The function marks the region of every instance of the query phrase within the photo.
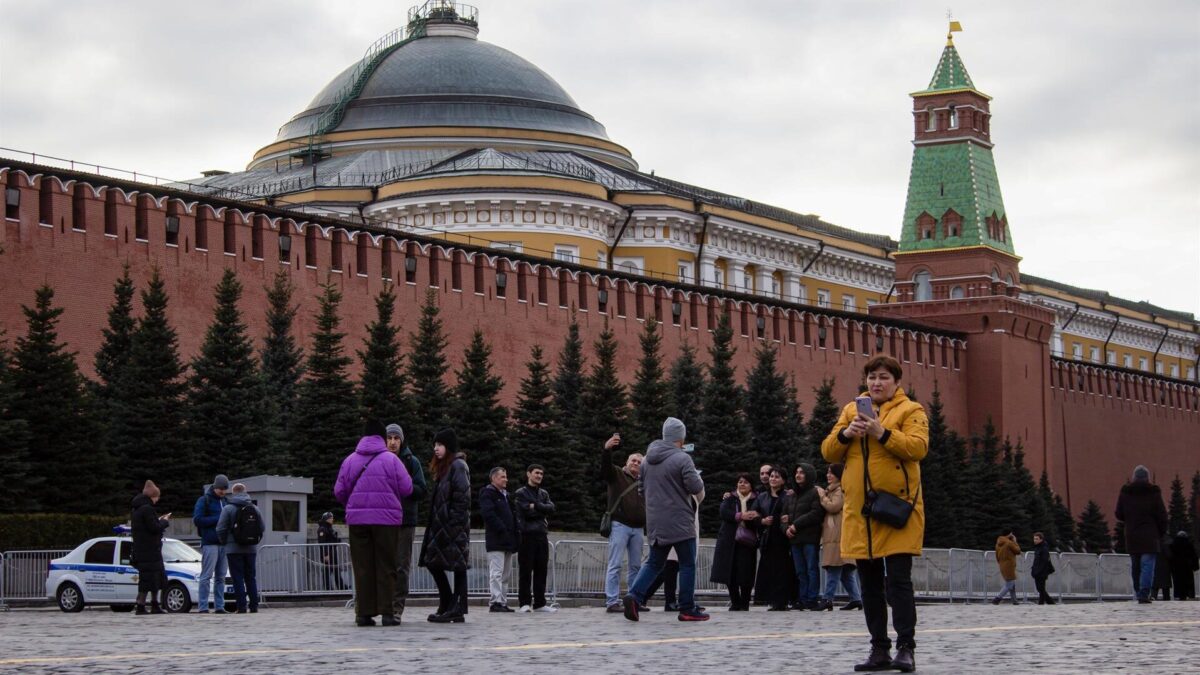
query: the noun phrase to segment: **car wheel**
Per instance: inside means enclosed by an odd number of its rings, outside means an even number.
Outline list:
[[[83,610],[84,606],[84,600],[80,589],[75,583],[67,582],[59,586],[56,596],[59,608],[65,612],[79,612]]]
[[[183,584],[176,582],[168,585],[166,593],[166,611],[170,613],[186,613],[190,611],[192,604],[190,596],[187,590]]]
[[[113,612],[120,613],[129,612],[134,609],[134,605],[122,604],[116,605],[110,605],[110,610]]]

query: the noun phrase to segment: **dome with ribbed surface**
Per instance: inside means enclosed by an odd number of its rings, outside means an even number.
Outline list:
[[[417,127],[485,127],[568,133],[608,141],[604,127],[580,108],[558,83],[535,65],[500,47],[471,38],[439,35],[416,38],[389,53],[369,76],[358,96],[347,105],[342,120],[331,132]],[[335,104],[353,75],[354,65],[333,79],[304,110],[281,128],[277,141],[302,138],[311,134],[317,117],[330,106]]]

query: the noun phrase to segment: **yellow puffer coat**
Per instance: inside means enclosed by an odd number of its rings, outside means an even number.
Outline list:
[[[904,528],[895,529],[874,520],[870,521],[870,544],[868,548],[868,522],[862,514],[865,493],[864,466],[860,439],[852,439],[849,445],[841,443],[837,435],[856,418],[856,406],[853,401],[844,408],[836,425],[822,444],[821,450],[826,462],[844,462],[842,486],[845,496],[840,547],[842,558],[859,559],[876,558],[897,554],[921,555],[924,534],[924,514],[923,499],[918,492],[921,480],[919,462],[926,456],[928,449],[928,421],[922,406],[908,398],[899,387],[893,397],[880,408],[878,415],[883,427],[891,432],[885,445],[868,435],[869,472],[872,485],[877,492],[888,492],[906,500],[917,494],[915,508]],[[903,467],[907,469],[908,481],[906,486]]]

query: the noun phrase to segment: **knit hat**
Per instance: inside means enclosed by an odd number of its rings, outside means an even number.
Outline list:
[[[161,493],[160,490],[152,480],[147,480],[142,490],[142,494],[152,499],[159,497]]]
[[[1134,482],[1148,482],[1150,478],[1149,470],[1143,465],[1137,465],[1134,470],[1132,478]]]
[[[218,474],[213,478],[212,488],[217,489],[228,490],[230,486],[230,482],[226,475],[222,474]]]
[[[455,431],[451,427],[438,431],[434,438],[434,444],[440,443],[445,446],[449,455],[454,457],[458,452],[458,443]]]
[[[330,520],[334,518],[334,514],[329,511],[325,511],[321,516],[319,520],[323,522],[323,521]]]
[[[674,417],[668,417],[663,424],[662,429],[662,440],[671,443],[684,440],[686,437],[686,427],[682,421]]]
[[[386,430],[386,434],[389,436],[395,435],[400,437],[402,439],[404,438],[404,434],[401,426],[395,423],[387,424]]]
[[[375,419],[366,420],[362,434],[364,437],[377,436],[382,438],[386,436],[386,431],[384,425],[379,421]]]

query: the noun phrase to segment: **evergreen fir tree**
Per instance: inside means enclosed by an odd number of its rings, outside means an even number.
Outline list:
[[[987,550],[992,548],[1001,529],[1020,527],[1024,519],[1021,514],[1016,495],[1012,494],[1009,481],[1007,477],[1010,467],[1001,464],[1002,445],[990,418],[981,436],[973,436],[971,453],[963,474],[962,494],[984,496],[980,498],[967,499],[962,517],[962,536],[968,543],[964,547]]]
[[[798,390],[793,373],[787,386],[785,430],[787,437],[793,439],[791,460],[794,465],[810,457],[817,472],[820,482],[824,482],[824,477],[828,466],[820,452],[819,448],[808,435],[808,431],[798,399]]]
[[[486,343],[481,330],[476,329],[465,352],[461,369],[456,373],[457,383],[454,390],[453,417],[460,448],[478,468],[472,475],[475,492],[488,483],[488,471],[495,466],[505,467],[510,461],[506,445],[508,410],[498,402],[503,388],[503,380],[492,372],[491,349]]]
[[[199,353],[192,362],[184,421],[188,441],[202,474],[252,475],[262,464],[260,456],[266,442],[262,396],[262,384],[257,370],[252,343],[237,305],[242,295],[242,286],[233,270],[227,269],[215,290],[216,302],[213,321],[208,328]]]
[[[1106,553],[1112,550],[1112,541],[1108,524],[1102,513],[1098,504],[1094,500],[1089,500],[1079,517],[1078,532],[1079,540],[1088,553]]]
[[[1037,491],[1044,515],[1044,520],[1041,526],[1041,530],[1052,547],[1059,546],[1061,538],[1056,522],[1054,504],[1054,494],[1050,486],[1047,471],[1043,469],[1039,481]]]
[[[114,284],[114,301],[108,312],[108,325],[102,329],[103,342],[95,357],[95,369],[98,381],[94,387],[101,407],[105,406],[117,379],[129,362],[133,334],[136,324],[133,314],[133,300],[135,293],[135,288],[129,272],[129,265],[124,265],[122,277]]]
[[[0,342],[0,475],[4,476],[7,484],[5,490],[0,491],[0,513],[33,511],[38,509],[37,495],[29,453],[29,440],[28,425],[25,420],[14,416],[13,407],[18,397],[12,377],[10,356],[5,343]]]
[[[313,478],[313,493],[309,500],[309,512],[317,514],[336,506],[332,490],[341,462],[355,447],[360,436],[361,420],[353,386],[345,373],[352,360],[345,355],[343,345],[344,333],[339,332],[338,306],[343,296],[332,283],[326,283],[319,298],[319,308],[304,380],[299,384],[295,415],[291,425],[293,444],[290,452],[299,470]]]
[[[1168,508],[1168,534],[1173,537],[1179,531],[1191,531],[1191,522],[1188,511],[1188,504],[1184,495],[1182,481],[1177,473],[1171,485],[1171,493]]]
[[[710,362],[708,369],[709,376],[704,388],[703,407],[699,422],[693,433],[697,449],[695,462],[702,471],[707,493],[713,496],[702,503],[701,526],[703,532],[708,533],[715,531],[719,524],[717,516],[721,493],[736,488],[736,477],[739,472],[751,471],[766,458],[758,453],[779,452],[778,448],[752,448],[743,409],[744,391],[737,383],[735,369],[732,363],[736,350],[732,345],[732,330],[728,313],[721,313],[709,348]],[[769,461],[776,462],[781,459],[771,456]]]
[[[1033,514],[1030,509],[1032,502],[1036,500],[1036,487],[1029,472],[1024,465],[1024,452],[1020,444],[1014,446],[1006,436],[1002,448],[1001,476],[1006,488],[1006,493],[1012,497],[1009,505],[1011,526],[1017,534],[1022,546],[1026,548],[1032,547],[1031,534],[1033,530]]]
[[[684,421],[685,425],[697,425],[702,412],[703,393],[705,386],[705,377],[702,365],[697,362],[695,347],[685,341],[681,346],[679,355],[670,368],[671,407],[673,416]],[[634,448],[629,451],[640,451],[642,449]]]
[[[1125,523],[1122,521],[1117,521],[1113,530],[1113,553],[1125,554],[1128,553],[1126,545],[1126,534]]]
[[[45,285],[37,289],[35,307],[21,306],[27,322],[27,333],[17,338],[6,380],[16,396],[8,402],[8,420],[24,420],[30,453],[30,485],[36,492],[22,494],[22,501],[28,504],[36,499],[44,510],[71,513],[113,512],[116,486],[109,482],[116,468],[104,449],[92,447],[87,440],[93,438],[94,426],[88,410],[90,404],[73,353],[58,339],[57,326],[64,309],[53,306],[54,290]]]
[[[841,413],[841,409],[832,395],[835,384],[835,378],[823,379],[820,386],[813,388],[815,398],[813,407],[806,425],[807,431],[807,436],[810,440],[809,456],[804,459],[815,464],[821,457],[819,448],[821,444],[836,425]]]
[[[183,444],[183,404],[185,391],[184,368],[179,356],[177,334],[167,320],[168,297],[159,270],[154,270],[148,285],[141,293],[143,312],[132,335],[128,364],[115,380],[110,397],[112,417],[109,421],[109,436],[113,453],[119,463],[127,494],[139,492],[146,479],[153,480],[162,490],[160,510],[189,514],[203,486],[212,476],[205,477],[194,460],[191,448]]]
[[[260,354],[263,404],[266,441],[256,472],[294,475],[304,471],[291,460],[290,449],[292,444],[291,431],[299,383],[304,371],[303,366],[304,355],[293,334],[293,324],[298,308],[292,304],[294,288],[286,272],[278,272],[267,290],[268,309],[266,315],[267,331]]]
[[[755,365],[746,378],[745,399],[745,418],[751,446],[756,455],[768,457],[786,467],[790,476],[800,458],[798,443],[803,440],[793,436],[790,429],[789,388],[786,378],[776,369],[776,350],[767,343],[755,350]],[[751,466],[740,467],[744,471],[751,471]]]
[[[422,306],[417,331],[409,336],[411,349],[407,360],[408,376],[412,393],[412,403],[414,410],[410,424],[405,425],[407,443],[412,448],[432,448],[434,435],[441,429],[450,425],[450,392],[444,379],[449,368],[444,353],[448,342],[444,333],[435,291],[430,289]]]
[[[961,530],[963,514],[966,505],[961,488],[966,462],[966,443],[956,432],[947,426],[940,391],[935,387],[930,401],[927,407],[929,439],[928,452],[921,464],[922,496],[925,506],[925,542],[927,546],[938,548],[949,548],[962,546]]]
[[[565,434],[565,440],[573,450],[579,446],[578,436],[580,432],[581,415],[581,398],[584,381],[584,366],[583,345],[578,325],[573,316],[564,343],[557,360],[557,366],[552,385],[554,397],[554,405],[558,412],[558,418]]]
[[[642,353],[630,392],[631,413],[629,423],[622,435],[623,444],[635,451],[643,452],[650,442],[660,437],[663,421],[671,415],[671,386],[666,379],[661,357],[661,335],[658,330],[658,323],[652,318],[646,320],[640,342]]]
[[[595,456],[602,451],[603,445],[613,433],[624,429],[628,411],[626,387],[618,379],[616,364],[618,344],[606,321],[605,326],[595,343],[596,360],[584,382],[583,390],[580,400],[580,411],[587,411],[579,417],[578,457],[586,468],[588,478],[587,523],[597,522],[604,507],[606,487],[600,476],[600,466]]]
[[[511,484],[515,490],[524,479],[524,467],[534,463],[544,465],[547,476],[553,476],[556,529],[571,531],[591,530],[592,525],[586,520],[585,505],[587,491],[584,473],[577,462],[564,451],[563,434],[553,402],[553,395],[548,364],[544,361],[541,347],[535,345],[532,349],[526,377],[522,379],[512,416],[511,443],[513,458],[507,464]]]
[[[363,349],[356,352],[363,366],[359,389],[360,404],[365,418],[377,420],[384,424],[397,423],[404,427],[407,436],[413,415],[408,394],[408,380],[404,367],[404,358],[400,351],[399,330],[393,321],[396,298],[391,284],[385,284],[375,301],[377,313],[375,320],[366,326],[367,334]]]
[[[1079,551],[1078,535],[1073,517],[1059,494],[1054,494],[1053,512],[1056,531],[1059,537],[1057,544],[1062,551]]]

